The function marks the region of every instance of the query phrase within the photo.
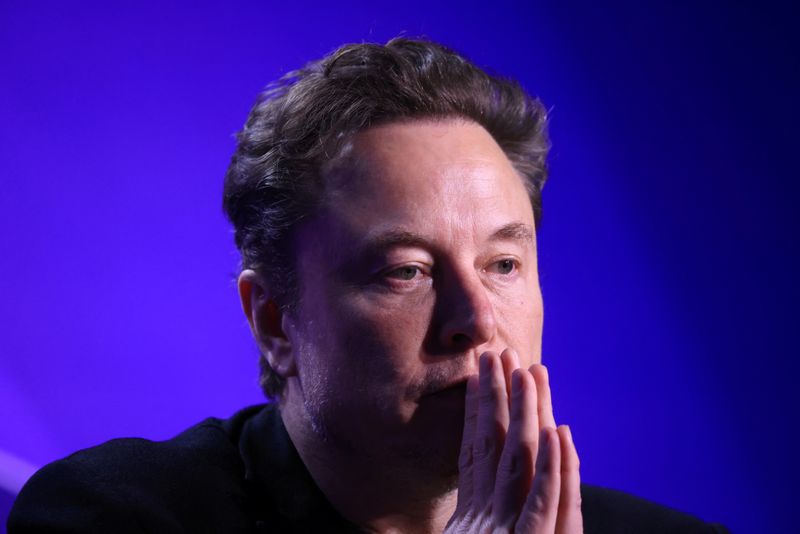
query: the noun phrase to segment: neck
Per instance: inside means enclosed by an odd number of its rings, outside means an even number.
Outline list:
[[[290,405],[281,405],[281,415],[288,433],[303,462],[317,485],[332,505],[344,518],[368,532],[385,533],[399,532],[408,533],[425,533],[442,532],[455,509],[457,493],[452,480],[439,480],[431,479],[430,473],[422,473],[384,457],[361,454],[335,447],[312,430],[310,423],[302,410],[294,409]]]

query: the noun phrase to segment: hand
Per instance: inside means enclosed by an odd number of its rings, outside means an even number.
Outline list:
[[[527,370],[520,368],[517,354],[507,348],[500,356],[487,352],[480,357],[479,376],[470,378],[467,389],[464,431],[459,461],[458,500],[456,510],[445,531],[449,533],[510,532],[544,534],[570,534],[583,532],[580,499],[579,461],[568,425],[556,426],[553,415],[547,370],[543,365],[535,364]]]

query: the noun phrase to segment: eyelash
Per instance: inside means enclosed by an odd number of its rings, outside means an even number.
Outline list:
[[[518,271],[520,266],[518,261],[513,258],[503,258],[492,263],[491,266],[499,265],[506,262],[510,262],[512,270],[508,273],[497,273],[502,274],[506,276],[510,275]]]
[[[394,268],[385,273],[384,276],[393,280],[397,280],[399,282],[410,282],[416,278],[416,273],[424,274],[423,269],[416,265],[404,265],[399,267]],[[415,277],[408,279],[397,277],[392,277],[391,274],[399,273],[405,270],[409,270],[410,269],[414,269],[416,270]]]
[[[388,279],[396,281],[393,283],[409,283],[415,280],[418,274],[426,275],[422,267],[415,265],[404,265],[402,266],[396,267],[386,272],[383,276]],[[519,271],[520,267],[519,261],[513,258],[503,258],[491,263],[489,267],[497,266],[506,262],[511,262],[511,270],[507,273],[494,273],[503,276],[510,276]],[[416,271],[412,278],[407,278],[395,277],[391,275],[412,269]],[[483,269],[484,272],[490,272],[489,269]]]

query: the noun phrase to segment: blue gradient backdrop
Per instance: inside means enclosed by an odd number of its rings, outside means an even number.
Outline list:
[[[540,234],[541,276],[546,306],[544,355],[552,373],[558,419],[571,424],[581,456],[583,480],[629,491],[730,526],[735,532],[789,532],[793,500],[789,483],[797,477],[798,281],[798,74],[797,8],[725,2],[578,3],[466,2],[345,3],[189,2],[182,4],[28,2],[0,1],[0,386],[0,449],[35,466],[116,436],[166,438],[208,415],[225,417],[246,404],[260,402],[255,351],[232,284],[238,258],[220,208],[222,178],[239,129],[257,92],[269,81],[347,41],[382,41],[401,33],[439,39],[499,73],[517,78],[552,109],[552,175],[544,194],[545,219]]]

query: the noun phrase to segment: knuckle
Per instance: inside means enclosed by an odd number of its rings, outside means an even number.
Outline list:
[[[458,464],[461,471],[471,466],[473,461],[472,448],[470,447],[463,447],[459,455]]]
[[[497,447],[494,439],[492,439],[486,436],[476,437],[473,447],[472,456],[475,461],[482,461],[494,457]]]
[[[531,495],[530,505],[530,509],[533,515],[540,515],[546,510],[547,506],[547,500],[545,496],[541,492],[537,492]]]
[[[510,452],[506,451],[503,453],[502,460],[498,468],[498,475],[502,476],[506,480],[512,480],[520,477],[523,475],[524,467],[524,455],[519,451]]]
[[[495,403],[498,397],[498,392],[497,388],[493,387],[488,387],[486,388],[482,388],[478,396],[480,403],[485,404],[491,404]]]
[[[571,475],[575,473],[579,473],[579,465],[577,461],[570,460],[569,462],[561,462],[561,473],[565,476]]]
[[[543,476],[551,476],[554,472],[551,463],[546,460],[540,452],[538,459],[537,457],[536,472]]]

